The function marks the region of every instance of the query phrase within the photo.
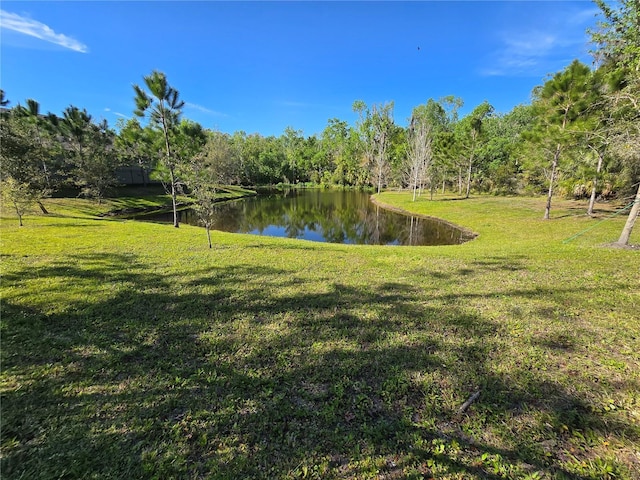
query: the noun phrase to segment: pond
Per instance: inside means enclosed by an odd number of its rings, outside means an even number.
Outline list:
[[[388,245],[454,245],[470,240],[473,236],[454,225],[436,219],[414,216],[384,209],[370,201],[370,195],[364,192],[311,189],[306,191],[296,189],[221,203],[216,206],[216,217],[212,229],[229,232],[293,238],[321,242],[349,244]],[[173,213],[169,212],[137,216],[138,220],[173,222]],[[190,209],[179,211],[181,223],[200,225],[196,213]]]

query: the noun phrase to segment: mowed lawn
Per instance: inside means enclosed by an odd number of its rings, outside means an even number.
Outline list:
[[[480,235],[460,246],[426,247],[349,246],[213,232],[214,248],[209,250],[204,229],[97,217],[113,206],[76,199],[51,199],[45,203],[52,215],[29,215],[23,228],[6,208],[1,218],[1,474],[3,479],[104,478],[329,478],[443,478],[450,479],[497,478],[640,479],[640,251],[607,248],[603,245],[617,239],[626,216],[609,217],[614,207],[598,210],[599,220],[585,217],[586,203],[556,200],[551,221],[542,221],[544,199],[483,197],[410,201],[410,194],[389,192],[378,196],[378,202],[449,220]],[[462,412],[463,403],[478,391],[476,399]],[[640,243],[639,224],[631,243]]]

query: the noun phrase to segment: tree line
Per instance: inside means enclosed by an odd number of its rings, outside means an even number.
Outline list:
[[[204,224],[208,227],[217,186],[228,184],[253,185],[306,183],[327,186],[410,189],[414,200],[421,195],[433,196],[447,189],[468,198],[472,191],[502,195],[546,194],[544,218],[550,218],[554,195],[590,199],[586,212],[592,216],[597,198],[623,199],[631,214],[619,241],[626,244],[638,212],[640,169],[640,43],[638,2],[623,0],[614,7],[597,0],[603,19],[596,30],[590,32],[594,47],[594,69],[576,60],[533,90],[531,104],[515,106],[509,113],[498,113],[485,101],[461,117],[462,99],[454,96],[429,100],[414,108],[405,128],[394,121],[393,102],[368,105],[359,99],[352,104],[358,120],[352,125],[338,118],[329,119],[322,133],[308,136],[290,126],[278,137],[240,132],[229,134],[206,129],[182,116],[183,100],[162,72],[154,71],[134,87],[134,118],[110,128],[105,121],[95,121],[86,111],[70,105],[61,115],[42,114],[34,99],[9,109],[3,91],[0,123],[3,194],[20,211],[19,203],[37,203],[46,212],[41,200],[56,190],[73,185],[84,196],[101,200],[116,183],[116,167],[134,164],[164,183],[172,197],[175,213],[177,195],[183,191],[193,195]]]

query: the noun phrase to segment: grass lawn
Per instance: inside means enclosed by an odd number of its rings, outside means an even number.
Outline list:
[[[626,218],[613,217],[569,242],[563,242],[611,214],[600,209],[600,220],[585,217],[586,204],[556,200],[551,221],[542,221],[544,199],[485,197],[410,201],[410,194],[389,192],[377,197],[382,203],[451,221],[480,234],[475,240],[459,246],[425,247],[349,246],[213,232],[214,249],[208,248],[204,229],[97,217],[106,211],[157,200],[113,199],[99,205],[79,199],[50,199],[45,204],[52,215],[26,216],[24,228],[5,210],[0,221],[1,259],[1,475],[3,479],[102,478],[330,478],[561,479],[640,479],[640,252],[602,247],[617,238]],[[463,412],[459,408],[477,391],[480,396]],[[640,243],[639,226],[631,242]]]

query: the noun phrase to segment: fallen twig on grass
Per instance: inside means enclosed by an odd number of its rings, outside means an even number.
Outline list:
[[[481,391],[479,389],[478,391],[471,395],[462,405],[459,409],[457,413],[460,415],[464,413],[470,406],[480,395]]]

